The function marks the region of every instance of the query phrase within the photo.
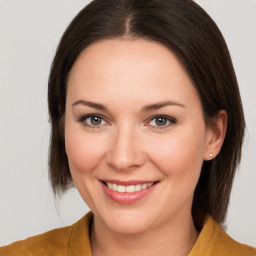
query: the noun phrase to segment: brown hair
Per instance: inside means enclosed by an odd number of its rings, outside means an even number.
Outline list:
[[[228,126],[225,140],[219,155],[211,161],[203,163],[201,174],[195,190],[192,211],[193,215],[198,211],[209,214],[219,223],[223,223],[227,211],[234,175],[241,158],[241,149],[243,140],[245,124],[239,89],[229,52],[223,36],[214,22],[203,9],[191,0],[94,0],[78,13],[66,30],[61,39],[50,72],[48,88],[48,102],[51,124],[51,137],[49,157],[49,169],[51,182],[54,193],[60,195],[72,185],[72,180],[65,150],[64,131],[62,120],[65,110],[67,79],[72,66],[79,55],[88,45],[100,40],[115,38],[142,39],[158,42],[171,50],[178,58],[189,75],[200,97],[206,122],[214,117],[222,109],[228,113]]]

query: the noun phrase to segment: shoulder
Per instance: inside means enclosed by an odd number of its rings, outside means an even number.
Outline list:
[[[224,230],[221,226],[214,221],[211,217],[207,217],[205,223],[195,244],[189,256],[217,256],[215,255],[222,256],[256,256],[256,248],[240,243],[231,238]]]
[[[226,252],[228,256],[229,255],[236,256],[256,256],[256,248],[254,248],[245,244],[240,243],[236,241],[227,234],[222,227],[221,227],[216,223],[215,222],[216,228],[215,235],[214,237],[212,246],[216,248],[216,252],[220,253],[222,252]]]
[[[0,248],[0,255],[13,256],[33,255],[47,255],[65,255],[66,250],[67,252],[69,238],[72,229],[72,225],[68,227],[60,228],[49,231],[45,233],[28,238],[24,240],[18,241],[6,246]],[[44,254],[47,252],[49,254]]]
[[[90,214],[88,214],[74,224],[66,227],[54,229],[44,233],[28,238],[24,240],[18,241],[6,246],[0,248],[0,255],[9,256],[35,256],[33,255],[40,256],[53,256],[51,255],[58,256],[63,256],[67,255],[70,249],[70,245],[74,239],[74,233],[79,232],[84,229],[87,231],[88,227],[87,222],[88,224],[88,218],[91,218]]]

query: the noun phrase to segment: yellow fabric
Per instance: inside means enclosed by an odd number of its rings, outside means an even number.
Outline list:
[[[205,221],[204,225],[196,242],[194,246],[188,256],[256,256],[256,248],[251,247],[247,245],[239,243],[231,238],[212,218],[208,216]]]
[[[72,226],[52,230],[42,234],[27,239],[22,241],[18,241],[10,245],[6,246],[0,248],[0,256],[91,256],[91,250],[89,236],[90,229],[93,217],[92,213],[90,212]],[[256,256],[256,249],[243,244],[238,243],[228,236],[222,228],[211,218],[207,217],[202,230],[194,246],[188,256]]]
[[[71,226],[55,229],[39,235],[31,237],[27,239],[20,241],[15,242],[9,246],[0,247],[0,256],[84,256],[91,256],[91,250],[89,236],[90,227],[92,220],[93,216],[91,212],[89,212],[81,219],[77,222]]]

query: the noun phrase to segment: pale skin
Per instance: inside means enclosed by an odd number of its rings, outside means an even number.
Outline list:
[[[206,124],[199,96],[189,77],[173,53],[161,44],[144,40],[112,39],[95,43],[85,49],[80,55],[73,66],[68,80],[65,119],[65,143],[72,177],[75,185],[84,200],[94,214],[91,236],[92,255],[108,256],[123,255],[143,256],[160,255],[188,255],[198,236],[198,232],[195,228],[191,214],[193,195],[200,174],[202,163],[215,157],[220,151],[225,135],[227,124],[227,116],[225,111],[220,111],[211,124]],[[124,181],[135,180],[150,180],[157,181],[155,188],[146,196],[131,204],[121,204],[114,201],[105,194],[99,180],[112,179]],[[88,116],[93,113],[97,119]]]

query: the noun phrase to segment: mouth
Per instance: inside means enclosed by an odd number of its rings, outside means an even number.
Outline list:
[[[99,180],[102,185],[104,191],[107,196],[111,199],[118,203],[125,204],[131,204],[136,202],[147,196],[147,195],[151,193],[160,181],[128,181],[108,180]]]
[[[128,185],[124,185],[113,182],[100,181],[106,186],[107,186],[110,190],[119,192],[120,193],[131,193],[138,192],[142,190],[144,190],[151,187],[151,186],[155,185],[158,181],[154,182],[144,182],[138,183],[134,182],[135,184]],[[131,183],[133,182],[128,182]]]

